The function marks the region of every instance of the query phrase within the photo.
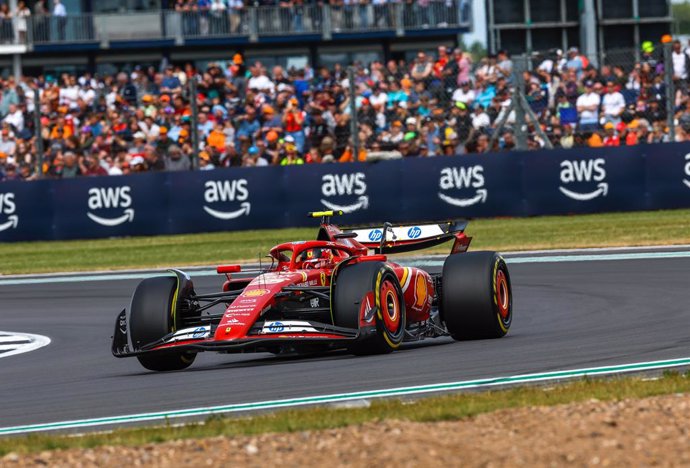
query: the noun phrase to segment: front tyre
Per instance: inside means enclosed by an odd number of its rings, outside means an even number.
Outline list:
[[[360,328],[360,317],[366,307],[362,308],[369,297],[370,303],[371,324],[376,328],[368,336],[360,336],[359,340],[350,346],[350,351],[357,355],[383,354],[391,352],[399,347],[403,340],[405,332],[405,307],[403,295],[398,279],[393,270],[381,262],[365,262],[346,266],[337,275],[333,293],[333,317],[334,325],[354,329]]]
[[[495,252],[480,252],[450,255],[444,263],[442,277],[441,306],[441,315],[451,336],[457,340],[467,340],[497,338],[503,337],[508,331],[512,323],[512,290],[507,266],[502,257]]]
[[[176,307],[175,294],[177,290],[177,277],[155,277],[146,279],[139,283],[133,295],[130,309],[129,324],[131,341],[135,350],[143,346],[157,341],[166,335],[174,331],[176,327]],[[136,356],[144,368],[155,371],[169,371],[185,369],[192,364],[196,356],[193,352],[166,351],[162,352],[153,352]]]

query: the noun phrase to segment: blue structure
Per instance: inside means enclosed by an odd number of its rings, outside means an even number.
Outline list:
[[[304,6],[288,8],[265,5],[272,2],[249,2],[252,6],[223,12],[205,11],[176,11],[172,0],[127,0],[123,1],[63,0],[67,13],[65,18],[30,16],[26,33],[21,37],[9,27],[1,42],[20,46],[25,50],[22,59],[25,74],[72,72],[111,72],[121,69],[130,69],[137,65],[160,65],[161,60],[179,63],[191,62],[203,66],[210,61],[227,60],[237,51],[249,59],[260,59],[268,66],[276,64],[286,66],[308,63],[314,66],[363,60],[403,59],[421,49],[432,49],[440,44],[455,45],[459,34],[470,31],[470,0],[434,0],[427,6],[420,6],[419,2],[359,5],[334,7],[307,1]],[[7,56],[2,64],[8,69],[12,57]],[[35,12],[35,0],[28,3],[31,10]],[[46,5],[51,9],[53,1],[49,0]]]
[[[340,209],[348,213],[345,224],[368,224],[386,221],[410,223],[454,218],[539,215],[663,209],[690,207],[690,144],[661,144],[619,148],[585,149],[407,159],[374,163],[330,164],[256,168],[233,168],[199,172],[145,173],[123,177],[87,177],[68,180],[0,183],[0,241],[90,238],[239,230],[313,225],[305,213],[319,208]]]

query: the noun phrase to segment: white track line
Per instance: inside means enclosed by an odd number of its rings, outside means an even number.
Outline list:
[[[22,333],[6,332],[0,331],[1,335],[8,335],[0,337],[0,342],[17,341],[26,341],[26,343],[16,344],[12,345],[8,344],[4,344],[0,346],[0,351],[6,351],[1,353],[0,354],[0,358],[4,358],[36,350],[47,345],[51,342],[50,338],[40,335]]]
[[[690,366],[690,357],[671,360],[641,362],[619,365],[546,372],[530,374],[434,384],[417,386],[323,395],[276,400],[193,408],[88,419],[75,420],[7,427],[0,427],[0,435],[21,434],[90,427],[99,427],[129,424],[148,421],[166,421],[177,418],[202,417],[213,415],[278,409],[367,399],[408,396],[458,391],[471,389],[490,388],[520,384],[531,384],[580,378],[587,376],[597,376],[616,375],[634,372],[655,371]]]

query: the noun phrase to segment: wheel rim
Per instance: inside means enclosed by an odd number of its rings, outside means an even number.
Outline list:
[[[401,317],[400,304],[396,289],[390,281],[385,281],[380,288],[382,314],[385,326],[388,331],[394,334],[398,332]]]
[[[496,287],[497,303],[499,311],[499,314],[504,322],[508,322],[510,315],[510,294],[507,279],[504,270],[499,270],[496,275]]]

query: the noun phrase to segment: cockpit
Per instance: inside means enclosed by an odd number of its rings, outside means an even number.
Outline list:
[[[307,242],[298,242],[282,244],[271,250],[270,254],[278,263],[278,270],[288,271],[286,270],[314,269],[325,268],[333,266],[352,255],[347,247],[337,245],[330,242],[314,241]]]

